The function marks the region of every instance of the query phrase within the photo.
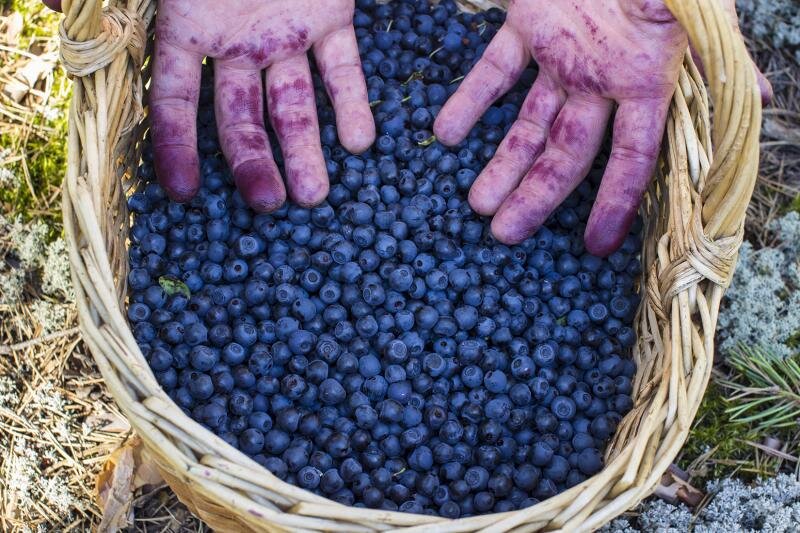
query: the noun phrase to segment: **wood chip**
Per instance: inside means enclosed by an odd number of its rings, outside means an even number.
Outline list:
[[[115,433],[126,433],[132,430],[128,421],[124,417],[117,413],[109,412],[94,412],[85,419],[85,424],[94,429],[98,429],[106,432]]]
[[[148,486],[159,486],[164,482],[154,464],[146,455],[141,439],[135,435],[109,456],[101,472],[97,476],[95,489],[98,505],[102,512],[102,519],[97,528],[98,533],[114,533],[128,526],[133,523],[133,503],[138,492]]]
[[[660,498],[670,503],[674,504],[680,501],[692,508],[698,506],[703,500],[706,494],[691,485],[688,481],[688,474],[677,466],[673,464],[668,469],[662,477],[661,482],[654,490],[654,494]]]
[[[19,103],[34,87],[37,82],[42,79],[55,68],[56,63],[41,57],[38,57],[29,61],[23,66],[17,70],[11,81],[2,88],[3,93],[14,101]]]

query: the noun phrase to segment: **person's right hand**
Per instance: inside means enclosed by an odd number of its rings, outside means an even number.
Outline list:
[[[200,186],[196,123],[202,61],[205,56],[214,58],[216,117],[221,144],[242,198],[256,211],[266,212],[279,208],[285,200],[287,188],[292,200],[307,207],[318,203],[328,195],[329,183],[321,146],[312,79],[306,52],[313,46],[316,61],[334,107],[342,145],[353,153],[365,150],[374,142],[375,130],[353,28],[354,0],[237,0],[233,2],[214,0],[161,0],[157,15],[152,89],[149,100],[156,175],[171,198],[180,202],[191,199]],[[286,188],[283,182],[271,152],[264,122],[264,102],[265,96],[271,122],[280,143],[285,162]],[[262,70],[266,68],[266,89],[262,83]]]
[[[334,107],[341,145],[356,154],[366,150],[375,140],[375,126],[369,104],[353,26],[354,0],[238,0],[232,3],[215,0],[161,0],[157,14],[153,80],[149,104],[152,128],[156,175],[170,197],[179,202],[193,198],[200,186],[196,125],[202,58],[214,57],[216,114],[221,144],[242,198],[256,211],[267,212],[279,208],[285,200],[287,193],[272,155],[264,123],[264,100],[265,96],[270,119],[283,151],[287,188],[292,199],[303,207],[317,204],[326,198],[329,186],[325,162],[322,154],[312,80],[306,52],[312,47],[321,74]],[[62,11],[61,0],[42,0],[45,5],[56,11]],[[266,68],[266,95],[261,71]]]

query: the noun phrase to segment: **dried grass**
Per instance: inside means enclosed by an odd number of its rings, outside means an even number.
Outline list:
[[[759,179],[748,213],[747,228],[749,236],[761,246],[766,245],[769,239],[768,226],[773,219],[782,215],[790,207],[800,207],[797,201],[800,190],[800,67],[792,54],[761,41],[750,41],[750,48],[755,60],[772,84],[775,94],[772,104],[763,110],[762,149]]]
[[[95,364],[79,337],[74,304],[64,304],[63,283],[35,273],[36,267],[24,266],[12,234],[0,232],[0,271],[22,273],[21,292],[12,305],[0,305],[0,531],[90,531],[101,521],[96,501],[95,480],[108,455],[128,437],[130,429],[107,392]],[[60,184],[62,178],[65,112],[69,97],[69,83],[57,64],[56,17],[43,9],[39,0],[16,0],[16,14],[6,6],[0,8],[0,184],[0,215],[12,220],[18,215],[47,223],[47,240],[61,235]],[[134,521],[128,531],[167,532],[199,532],[207,530],[198,519],[194,518],[166,487],[153,493],[136,495]],[[31,70],[31,62],[37,62],[38,81],[17,101],[5,90],[19,78],[18,73]],[[49,306],[66,312],[66,317],[45,330],[41,314]]]

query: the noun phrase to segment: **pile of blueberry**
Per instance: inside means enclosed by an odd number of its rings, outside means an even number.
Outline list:
[[[491,238],[488,221],[474,214],[466,201],[468,190],[513,121],[536,70],[531,66],[518,87],[488,111],[463,144],[451,149],[438,144],[431,131],[434,116],[485,48],[504,18],[500,11],[460,14],[453,1],[402,0],[379,6],[372,0],[358,0],[355,24],[379,136],[371,151],[354,157],[337,144],[334,113],[315,75],[324,150],[332,187],[326,202],[309,210],[290,204],[269,215],[252,213],[236,192],[217,141],[210,70],[205,71],[198,124],[204,188],[188,205],[169,202],[155,181],[149,148],[139,171],[144,183],[128,202],[132,213],[128,315],[136,338],[159,383],[187,414],[284,480],[347,505],[458,517],[524,508],[552,496],[602,470],[604,447],[624,414],[632,408],[632,319],[638,303],[635,284],[640,274],[638,235],[631,234],[621,249],[605,260],[585,254],[582,237],[603,161],[536,235],[519,246],[505,246]]]

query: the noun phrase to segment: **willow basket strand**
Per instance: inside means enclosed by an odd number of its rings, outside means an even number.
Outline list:
[[[733,271],[743,232],[744,216],[757,176],[761,106],[756,80],[742,41],[717,0],[665,0],[687,32],[704,65],[715,115],[712,127],[705,84],[688,53],[672,101],[660,163],[642,208],[645,224],[643,296],[636,320],[637,342],[633,354],[639,369],[634,384],[634,409],[623,419],[607,452],[605,470],[575,487],[525,510],[455,520],[343,506],[283,482],[186,416],[160,388],[135,342],[125,317],[128,215],[124,196],[134,181],[138,150],[146,126],[144,108],[148,45],[156,4],[154,0],[110,0],[105,7],[100,0],[63,0],[65,15],[61,29],[62,61],[75,80],[69,120],[68,163],[64,187],[63,210],[82,333],[114,397],[146,445],[146,449],[181,500],[212,527],[221,531],[414,531],[461,532],[483,530],[492,532],[549,530],[580,531],[595,529],[639,502],[651,492],[684,443],[711,373],[718,308]],[[469,0],[472,9],[484,9],[492,4],[484,0]]]

